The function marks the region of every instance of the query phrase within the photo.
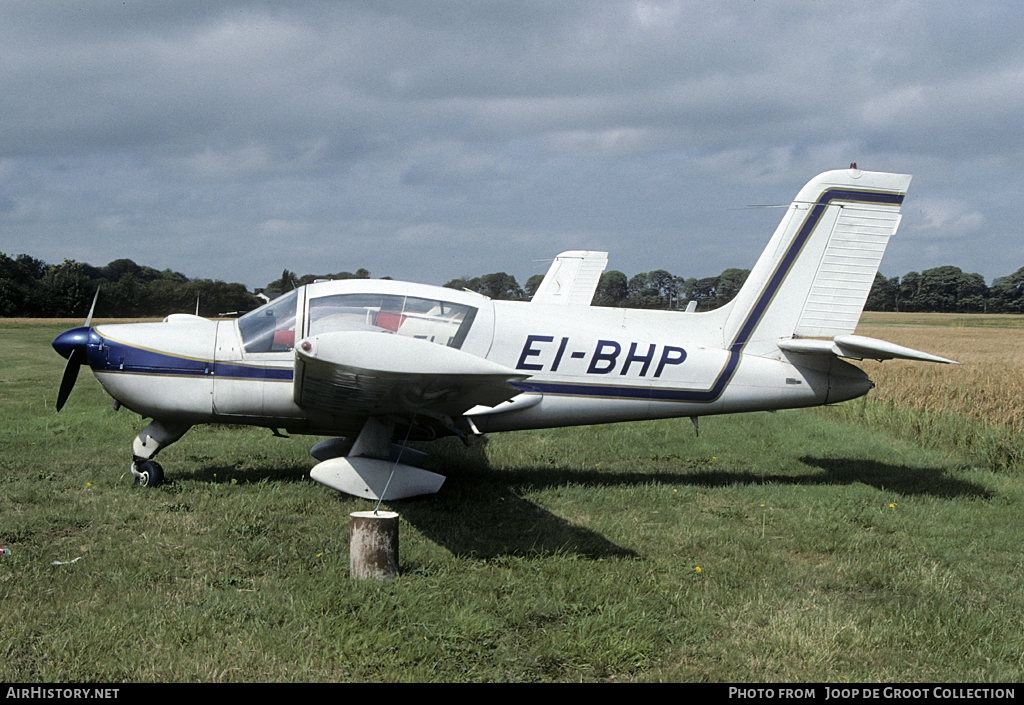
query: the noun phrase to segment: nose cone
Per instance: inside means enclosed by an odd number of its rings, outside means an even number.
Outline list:
[[[52,345],[56,352],[66,359],[70,356],[73,349],[77,347],[84,347],[91,342],[97,342],[92,338],[96,335],[91,327],[83,326],[65,331],[55,338]]]

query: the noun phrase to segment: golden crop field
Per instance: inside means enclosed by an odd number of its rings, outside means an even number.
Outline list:
[[[1024,432],[1024,316],[1017,315],[884,313],[864,313],[857,334],[878,338],[957,361],[960,365],[946,365],[896,360],[883,362],[865,361],[858,363],[877,385],[869,397],[924,411],[960,414],[988,423],[1007,427],[1015,432]]]

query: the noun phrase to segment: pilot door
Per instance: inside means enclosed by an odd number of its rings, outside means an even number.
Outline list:
[[[218,326],[213,394],[214,413],[218,415],[256,418],[261,417],[284,418],[301,416],[293,401],[292,383],[294,368],[294,348],[299,301],[298,292],[292,291],[235,321],[220,322]]]

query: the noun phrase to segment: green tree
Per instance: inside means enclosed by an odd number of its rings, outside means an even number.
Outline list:
[[[977,281],[969,275],[965,275],[958,267],[947,265],[923,271],[920,275],[916,293],[913,299],[914,310],[926,312],[960,312],[960,301],[962,292],[976,292]]]
[[[52,267],[46,271],[41,281],[47,315],[61,317],[86,318],[95,290],[90,279],[86,274],[87,264],[65,259],[63,263]]]
[[[994,279],[990,292],[990,299],[993,311],[1011,313],[1024,313],[1024,266],[1012,274]]]
[[[142,268],[133,261],[129,259],[120,259],[111,262],[100,270],[102,276],[111,282],[116,282],[126,275],[130,275],[137,280],[145,278]]]
[[[623,272],[616,270],[602,272],[592,304],[596,306],[613,307],[623,307],[628,299],[628,279]]]
[[[544,278],[544,275],[540,274],[535,274],[528,279],[523,288],[526,298],[532,299]]]
[[[661,269],[648,272],[648,281],[650,286],[657,291],[660,302],[658,308],[667,309],[675,308],[678,303],[681,293],[680,279],[665,270]]]
[[[921,287],[922,279],[920,272],[912,271],[904,275],[900,281],[898,291],[897,310],[901,311],[912,312],[920,311],[919,307],[918,293]]]
[[[628,282],[626,306],[630,308],[647,309],[659,309],[664,307],[662,298],[654,280],[653,281],[650,273],[642,272],[631,277]]]
[[[45,262],[23,255],[12,258],[0,252],[0,317],[49,315],[43,311],[42,295],[38,283],[49,267]]]
[[[865,310],[872,311],[898,311],[899,278],[888,279],[880,273],[876,272],[875,278],[865,304]]]
[[[105,314],[110,316],[125,317],[140,315],[141,311],[146,308],[144,299],[145,289],[131,271],[125,271],[114,284],[107,284],[103,289],[102,300],[102,308]]]
[[[734,299],[742,287],[750,273],[749,269],[730,268],[725,270],[719,275],[717,284],[715,290],[715,308],[723,306]]]
[[[480,278],[480,287],[478,291],[491,299],[504,300],[526,300],[525,293],[516,281],[514,277],[504,272],[499,272],[485,275]]]
[[[989,290],[983,277],[977,273],[963,273],[958,283],[957,296],[957,311],[967,313],[986,313],[988,308]]]
[[[710,310],[717,307],[717,289],[719,276],[700,279],[693,283],[691,290],[690,299],[697,302],[696,310],[701,311]]]
[[[192,308],[185,312],[193,312],[198,301],[199,315],[206,317],[214,317],[224,315],[234,315],[254,309],[259,305],[260,301],[247,290],[244,285],[236,283],[227,283],[220,280],[196,279],[189,282],[186,288],[186,296]]]
[[[503,272],[499,272],[472,278],[462,277],[450,281],[442,286],[459,290],[467,289],[481,294],[493,300],[515,300],[519,301],[526,300],[526,295],[513,276]]]
[[[265,291],[269,293],[285,293],[297,288],[301,285],[299,276],[288,269],[284,269],[282,273],[281,278],[270,283],[265,287]]]
[[[443,287],[458,290],[462,290],[479,291],[475,287],[479,286],[479,278],[471,278],[465,275],[449,281],[443,285]]]

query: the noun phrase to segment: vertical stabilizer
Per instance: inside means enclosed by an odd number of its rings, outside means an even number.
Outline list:
[[[853,334],[890,236],[895,233],[900,221],[899,211],[911,178],[907,175],[863,171],[854,168],[823,173],[810,181],[797,195],[731,307],[724,330],[726,343],[732,350],[757,355],[777,353],[779,341],[796,337],[830,337]]]

